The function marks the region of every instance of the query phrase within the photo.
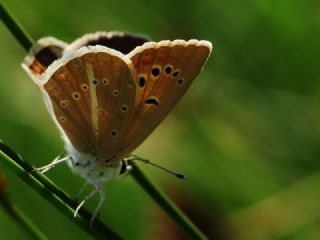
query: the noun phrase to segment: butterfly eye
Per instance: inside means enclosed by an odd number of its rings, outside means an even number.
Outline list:
[[[172,73],[173,77],[178,77],[180,74],[180,70],[175,70],[177,71],[174,71],[173,75]]]
[[[79,92],[74,92],[72,95],[72,96],[75,100],[79,100],[80,99],[80,95]]]
[[[114,94],[115,96],[119,95],[119,91],[118,90],[114,90],[113,92],[113,96]]]
[[[97,83],[99,82],[95,79],[91,82],[95,85],[99,84]]]
[[[159,106],[159,102],[160,103],[158,99],[155,97],[149,97],[145,102],[145,104]]]
[[[126,161],[122,161],[122,162],[119,174],[124,174],[126,172],[127,166],[125,162]]]
[[[154,77],[158,77],[160,74],[160,68],[158,67],[153,67],[151,71],[151,73]]]

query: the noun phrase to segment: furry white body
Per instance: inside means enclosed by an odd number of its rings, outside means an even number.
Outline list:
[[[75,149],[69,141],[66,141],[66,147],[69,157],[67,160],[68,165],[74,173],[78,174],[85,178],[90,183],[97,187],[102,183],[109,180],[114,179],[120,176],[121,162],[116,166],[111,166],[99,164],[95,156],[91,154],[85,154],[81,153]]]

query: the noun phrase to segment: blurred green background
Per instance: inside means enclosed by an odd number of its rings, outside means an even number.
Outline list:
[[[320,2],[296,0],[216,1],[211,0],[159,1],[100,0],[68,1],[11,0],[4,2],[34,39],[50,35],[69,42],[85,33],[101,30],[109,31],[114,30],[142,33],[150,36],[153,40],[198,38],[212,41],[214,51],[204,69],[185,96],[172,113],[135,153],[162,165],[186,174],[189,178],[187,182],[182,182],[165,173],[147,166],[142,166],[148,176],[170,196],[211,239],[272,239],[291,240],[320,239],[320,72]],[[45,165],[64,150],[62,141],[44,106],[40,92],[19,65],[26,53],[5,27],[0,23],[0,138],[35,166]],[[186,237],[137,184],[130,176],[123,180],[107,183],[107,196],[101,216],[102,220],[127,239],[185,239]],[[0,164],[0,170],[6,174],[11,198],[51,239],[92,239],[39,196],[9,170]],[[49,177],[74,197],[84,181],[62,164],[48,173]],[[31,239],[5,213],[0,208],[0,239]],[[95,208],[98,198],[94,198],[86,205],[91,211]]]

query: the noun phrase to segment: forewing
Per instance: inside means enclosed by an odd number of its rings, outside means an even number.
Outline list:
[[[122,154],[127,154],[134,150],[156,127],[167,115],[176,104],[186,91],[193,80],[198,75],[211,52],[211,42],[205,41],[189,40],[191,41],[174,40],[176,41],[164,41],[157,43],[147,43],[142,46],[135,49],[127,56],[129,56],[136,71],[136,82],[137,94],[133,119],[130,125],[128,133],[124,141],[125,142]]]
[[[117,51],[101,46],[95,47],[84,47],[70,54],[65,55],[59,61],[54,63],[43,76],[44,81],[43,89],[49,100],[49,110],[52,109],[52,115],[65,135],[66,134],[71,143],[79,152],[92,154],[96,155],[99,161],[105,161],[110,159],[119,149],[121,140],[126,132],[133,113],[133,108],[135,97],[135,85],[130,63],[126,56]]]

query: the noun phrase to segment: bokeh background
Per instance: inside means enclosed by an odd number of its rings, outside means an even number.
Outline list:
[[[109,31],[114,30],[142,33],[150,36],[153,40],[198,38],[212,41],[214,50],[203,71],[174,110],[155,132],[134,152],[162,165],[185,174],[189,177],[188,181],[182,182],[165,173],[147,166],[142,166],[147,175],[169,195],[211,239],[263,240],[268,239],[294,240],[320,239],[320,66],[320,1],[281,0],[244,0],[240,1],[188,0],[183,1],[77,0],[64,1],[10,0],[3,1],[34,39],[50,35],[69,42],[85,33],[101,30]],[[5,27],[0,23],[0,138],[35,166],[45,165],[63,150],[62,141],[44,106],[40,92],[19,65],[26,53]],[[101,216],[102,220],[127,239],[186,239],[186,237],[130,176],[123,180],[107,183],[107,197]],[[92,239],[61,214],[0,163],[0,171],[6,175],[11,200],[42,229],[50,239]],[[49,177],[71,195],[75,196],[84,181],[62,164],[48,173]],[[30,239],[26,233],[22,230],[0,208],[0,239]],[[95,208],[98,198],[94,198],[86,205],[91,211]]]

